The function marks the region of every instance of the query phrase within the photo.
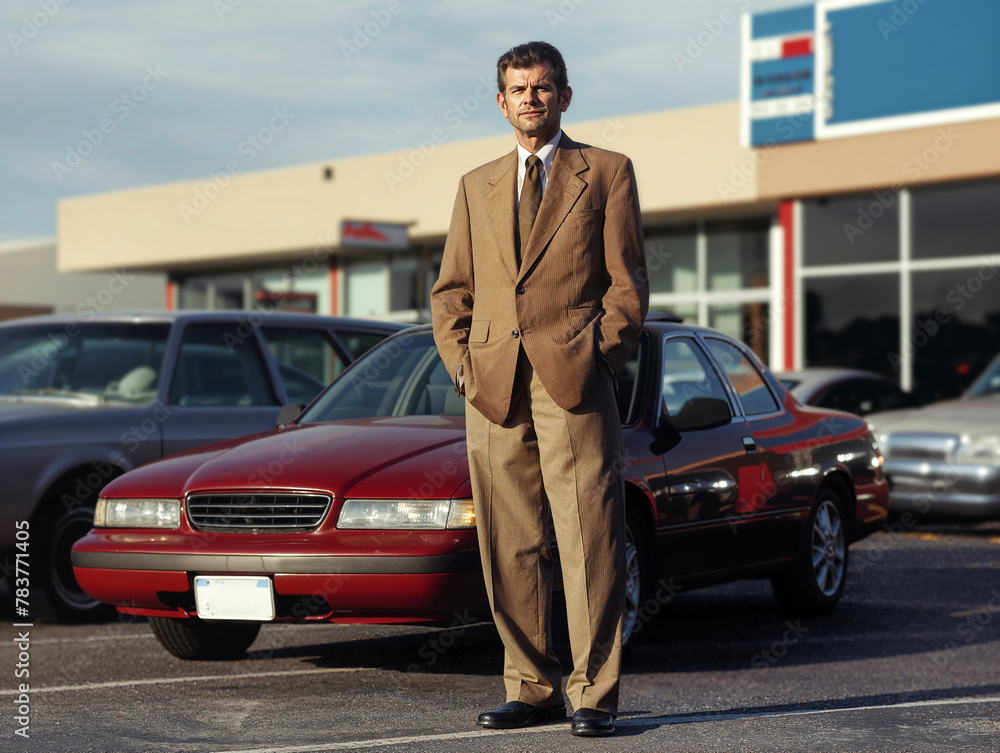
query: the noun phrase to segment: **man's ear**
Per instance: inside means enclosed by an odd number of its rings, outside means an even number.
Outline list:
[[[567,86],[562,92],[560,96],[560,111],[564,112],[568,109],[571,99],[572,95],[572,91],[571,87]]]
[[[507,109],[505,98],[503,93],[497,92],[497,102],[499,106],[504,118],[507,119],[509,118],[508,114]]]

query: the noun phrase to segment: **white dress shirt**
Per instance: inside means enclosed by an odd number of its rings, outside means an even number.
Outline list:
[[[543,196],[547,183],[547,177],[552,168],[558,144],[562,135],[561,128],[554,137],[536,153],[542,161],[541,182]],[[518,142],[517,149],[519,162],[518,171],[518,198],[515,210],[519,210],[519,199],[526,171],[526,161],[532,154]]]

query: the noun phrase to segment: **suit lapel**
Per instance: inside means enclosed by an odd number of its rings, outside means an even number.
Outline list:
[[[483,194],[485,206],[492,226],[502,260],[512,280],[516,279],[518,271],[516,253],[515,224],[516,226],[515,206],[517,186],[517,148],[502,162],[496,171],[488,180]]]
[[[578,145],[564,133],[559,143],[553,164],[552,173],[548,178],[542,202],[526,248],[522,248],[522,263],[516,278],[521,280],[542,254],[557,230],[587,185],[578,175],[589,169]],[[514,177],[516,189],[516,169]],[[513,163],[516,168],[516,155]]]

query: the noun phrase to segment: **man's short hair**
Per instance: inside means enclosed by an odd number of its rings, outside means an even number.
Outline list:
[[[497,64],[497,80],[499,92],[504,94],[506,85],[506,71],[510,68],[521,70],[547,64],[551,67],[555,85],[560,93],[568,87],[568,76],[564,60],[560,52],[551,44],[541,41],[534,41],[513,47],[500,57]]]

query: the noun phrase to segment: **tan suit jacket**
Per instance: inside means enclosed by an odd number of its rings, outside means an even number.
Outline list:
[[[520,345],[546,390],[561,408],[572,411],[591,390],[598,367],[617,372],[635,346],[649,304],[641,218],[632,164],[625,155],[574,142],[563,132],[530,238],[522,242],[520,268],[516,249],[517,150],[467,173],[460,182],[439,278],[432,291],[431,304],[436,344],[452,376],[462,364],[466,399],[489,420],[501,425],[509,414]]]

